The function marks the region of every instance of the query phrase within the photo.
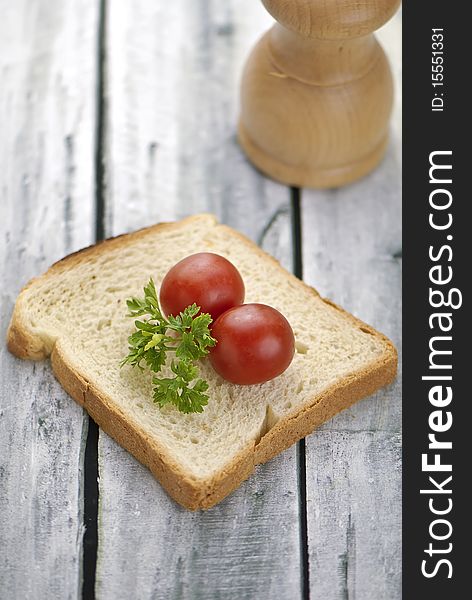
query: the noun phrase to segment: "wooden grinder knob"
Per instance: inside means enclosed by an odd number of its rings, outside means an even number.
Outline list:
[[[278,22],[259,41],[248,58],[243,74],[241,93],[241,111],[238,133],[240,143],[250,160],[262,171],[275,179],[291,185],[320,188],[337,187],[362,177],[375,167],[383,157],[388,139],[388,129],[393,97],[393,85],[389,65],[382,49],[372,32],[385,23],[397,10],[401,0],[262,0],[266,8]]]

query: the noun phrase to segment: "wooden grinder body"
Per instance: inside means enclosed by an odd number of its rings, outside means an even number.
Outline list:
[[[240,143],[250,160],[262,171],[275,179],[291,185],[320,188],[336,187],[360,178],[374,168],[382,158],[386,149],[393,96],[393,84],[389,65],[384,53],[372,32],[388,20],[398,8],[399,0],[366,0],[361,3],[351,0],[263,0],[264,5],[278,21],[260,40],[249,57],[243,73],[241,93],[241,111],[238,133]]]

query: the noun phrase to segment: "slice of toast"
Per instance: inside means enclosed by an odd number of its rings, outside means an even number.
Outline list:
[[[55,375],[71,396],[86,409],[99,426],[148,467],[175,501],[190,509],[209,508],[239,486],[253,471],[255,466],[270,459],[340,411],[392,381],[396,373],[397,357],[395,348],[386,337],[344,311],[283,269],[278,262],[236,231],[218,223],[212,215],[198,215],[175,223],[161,224],[130,234],[111,239],[71,255],[56,263],[42,276],[31,281],[21,292],[17,300],[8,333],[8,347],[17,357],[39,360],[50,356]],[[246,302],[262,302],[273,306],[283,313],[292,325],[296,341],[296,356],[287,371],[272,381],[254,386],[238,386],[227,382],[215,373],[207,360],[202,361],[201,374],[209,383],[209,402],[202,414],[182,414],[171,405],[160,409],[152,402],[151,374],[126,366],[120,369],[119,362],[127,353],[127,339],[134,327],[133,320],[126,316],[126,298],[139,294],[151,275],[158,285],[171,266],[186,256],[201,251],[210,251],[226,256],[239,270],[246,285]]]

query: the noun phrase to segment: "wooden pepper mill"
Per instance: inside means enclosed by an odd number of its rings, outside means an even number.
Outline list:
[[[239,142],[253,164],[272,178],[291,185],[321,188],[337,187],[362,177],[375,167],[383,157],[387,145],[389,121],[393,97],[393,82],[388,62],[381,47],[372,33],[388,20],[398,8],[401,0],[261,0],[267,9],[278,22],[265,34],[252,51],[243,73],[241,95],[241,111],[238,133]]]

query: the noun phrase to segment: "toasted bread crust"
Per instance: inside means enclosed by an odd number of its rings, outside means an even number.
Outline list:
[[[157,440],[151,438],[138,425],[131,422],[102,391],[97,389],[76,370],[58,339],[51,349],[46,341],[28,331],[22,315],[22,295],[40,279],[53,276],[110,248],[124,247],[140,236],[151,234],[158,228],[179,228],[196,219],[209,219],[209,215],[197,215],[176,223],[163,223],[129,234],[110,239],[70,255],[55,264],[40,278],[34,279],[22,290],[16,303],[8,333],[8,348],[15,356],[35,360],[45,359],[50,353],[54,373],[66,391],[85,409],[101,428],[149,469],[172,498],[185,507],[191,510],[210,508],[223,499],[249,477],[257,464],[266,462],[311,432],[321,424],[357,401],[391,382],[395,377],[397,366],[397,352],[390,340],[330,301],[324,301],[348,317],[355,326],[385,342],[385,353],[381,358],[368,365],[361,371],[344,378],[305,404],[297,411],[281,419],[259,440],[254,440],[219,472],[213,477],[206,479],[194,479],[180,466]],[[242,235],[228,227],[228,232],[237,236],[254,251],[273,261],[283,270],[279,263]],[[312,293],[319,297],[317,290],[303,284]],[[283,271],[287,277],[297,278]],[[217,222],[215,217],[211,216],[213,223]]]

